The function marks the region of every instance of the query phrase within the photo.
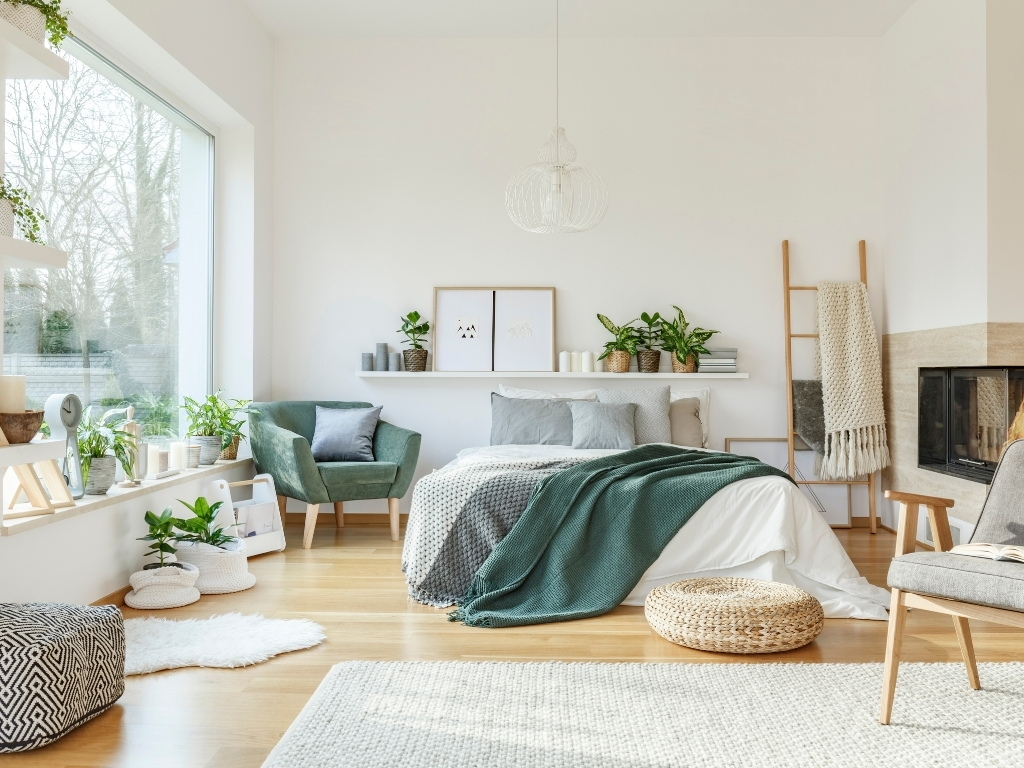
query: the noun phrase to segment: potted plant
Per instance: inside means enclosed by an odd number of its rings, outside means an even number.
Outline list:
[[[167,508],[159,516],[147,510],[144,518],[150,532],[137,540],[151,542],[147,556],[157,554],[158,562],[146,564],[142,571],[132,574],[129,580],[133,589],[125,598],[125,603],[134,608],[152,609],[178,607],[196,602],[201,596],[195,584],[200,574],[198,568],[188,563],[172,562],[165,557],[174,554],[176,549],[169,543],[175,539],[174,526],[176,522],[171,508]]]
[[[40,212],[29,204],[29,195],[25,190],[10,183],[5,176],[0,176],[0,235],[13,237],[15,220],[17,221],[19,230],[26,240],[45,245],[41,235],[41,225],[46,219]],[[0,2],[0,9],[7,4]]]
[[[201,445],[199,465],[212,465],[221,455],[222,451],[233,444],[236,456],[238,443],[234,439],[241,440],[241,426],[245,421],[236,418],[239,413],[249,413],[248,400],[235,400],[233,406],[221,398],[221,389],[200,402],[188,396],[184,397],[185,404],[180,407],[186,411],[189,443]]]
[[[237,453],[241,441],[246,439],[246,435],[241,430],[245,422],[245,418],[238,418],[240,414],[254,414],[259,412],[249,407],[251,400],[242,400],[236,399],[229,402],[220,398],[219,405],[220,433],[222,440],[222,450],[217,458],[227,460],[237,460]]]
[[[420,340],[426,338],[430,330],[429,322],[422,319],[420,314],[416,311],[412,311],[406,317],[401,318],[402,326],[397,332],[406,335],[406,343],[411,345],[410,349],[402,351],[406,371],[424,372],[426,368],[427,350],[422,347]]]
[[[661,332],[663,348],[671,353],[673,371],[677,373],[693,373],[697,371],[698,355],[709,353],[703,344],[719,331],[695,327],[688,332],[689,324],[683,312],[679,307],[674,305],[677,314],[674,320],[662,320]]]
[[[631,326],[635,319],[621,326],[616,326],[604,315],[598,313],[597,317],[602,324],[615,338],[611,341],[606,343],[604,351],[597,359],[601,360],[608,359],[606,366],[609,372],[618,373],[628,372],[631,358],[636,354],[639,341],[638,331]]]
[[[645,312],[640,315],[640,321],[646,326],[638,329],[637,334],[640,348],[636,353],[639,373],[657,373],[660,368],[661,350],[656,348],[661,340],[661,329],[662,319],[659,312],[655,312],[652,316]]]
[[[99,495],[105,494],[113,484],[116,466],[115,462],[120,463],[127,477],[133,476],[135,440],[134,435],[120,428],[126,423],[125,409],[109,410],[96,419],[91,405],[85,412],[78,430],[78,443],[86,494]]]
[[[0,17],[38,42],[43,43],[49,32],[49,41],[56,49],[69,34],[67,13],[61,13],[61,0],[1,0],[0,5]]]
[[[198,497],[193,505],[178,499],[194,516],[190,518],[176,519],[175,526],[179,531],[174,538],[178,543],[177,556],[179,560],[197,566],[200,575],[195,584],[201,594],[218,594],[240,591],[252,587],[256,581],[255,575],[248,572],[245,540],[225,534],[225,526],[216,525],[217,516],[223,502],[218,501],[211,505],[205,497]]]

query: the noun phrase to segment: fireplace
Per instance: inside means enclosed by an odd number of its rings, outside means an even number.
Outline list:
[[[1016,417],[1019,430],[1024,417],[1017,418],[1019,410],[1024,414],[1024,367],[978,367],[974,368],[919,368],[918,439],[918,467],[957,476],[971,481],[990,484],[1003,447]]]

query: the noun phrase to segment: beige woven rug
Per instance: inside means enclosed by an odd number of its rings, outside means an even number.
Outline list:
[[[264,765],[276,768],[313,768],[321,766],[434,766],[790,766],[879,766],[1024,766],[1024,663],[980,664],[983,691],[971,691],[961,664],[904,664],[901,668],[892,726],[876,724],[883,670],[880,664],[606,664],[411,662],[345,662],[334,667]]]

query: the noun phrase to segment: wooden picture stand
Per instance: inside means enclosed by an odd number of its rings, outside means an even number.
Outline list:
[[[10,519],[55,513],[60,508],[74,507],[76,503],[72,496],[56,459],[48,459],[40,462],[22,464],[11,467],[18,482],[7,508],[0,517]],[[27,497],[29,506],[14,509],[23,491]],[[0,447],[11,445],[0,429]]]

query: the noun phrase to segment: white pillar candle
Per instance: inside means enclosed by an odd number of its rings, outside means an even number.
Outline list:
[[[161,473],[168,471],[169,452],[166,450],[159,450],[158,467],[158,472]]]
[[[583,351],[581,358],[581,372],[593,372],[595,359],[594,353],[589,351]]]
[[[0,379],[0,413],[23,413],[26,409],[26,377],[21,375],[2,375]]]
[[[559,366],[558,368],[559,372],[570,372],[571,368],[571,362],[570,353],[567,351],[563,351],[559,353]]]
[[[171,442],[169,446],[169,450],[168,469],[182,469],[185,465],[185,443],[181,442]]]
[[[574,351],[570,353],[570,368],[571,372],[581,372],[581,352]]]
[[[160,465],[161,451],[158,445],[154,444],[148,444],[147,461],[147,474],[154,476],[160,471]]]
[[[145,477],[147,473],[149,451],[150,445],[140,442],[137,446],[136,453],[136,457],[134,469],[134,479],[141,479]]]
[[[603,360],[595,358],[594,365],[594,372],[603,372],[603,368],[604,364]]]

